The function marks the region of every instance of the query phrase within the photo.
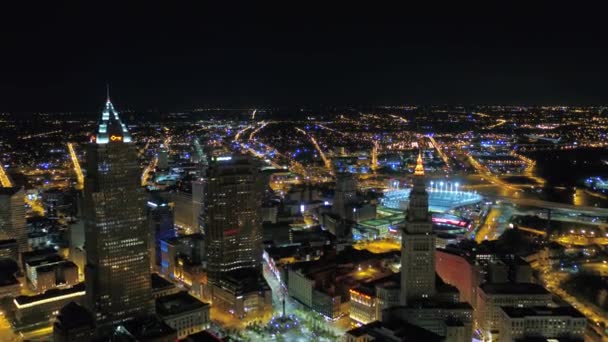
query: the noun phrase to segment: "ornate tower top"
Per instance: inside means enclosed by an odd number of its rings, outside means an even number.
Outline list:
[[[424,176],[424,169],[422,157],[420,150],[419,152],[415,169],[414,175],[419,176]]]
[[[118,113],[114,108],[109,97],[109,86],[107,89],[107,98],[104,109],[103,108],[101,119],[98,128],[97,133],[91,140],[99,144],[131,142],[131,137],[126,125],[121,120]]]

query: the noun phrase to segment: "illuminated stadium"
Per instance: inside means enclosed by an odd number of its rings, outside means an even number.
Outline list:
[[[436,183],[431,182],[431,186],[427,189],[429,196],[429,210],[433,212],[444,212],[454,208],[476,204],[482,201],[482,197],[475,192],[461,191],[458,183],[447,183],[442,182]],[[405,210],[408,204],[409,196],[411,189],[390,189],[385,192],[384,196],[381,200],[381,204],[387,208]]]

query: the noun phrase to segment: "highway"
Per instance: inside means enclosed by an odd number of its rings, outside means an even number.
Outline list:
[[[377,154],[378,155],[379,144],[377,140],[375,140],[374,139],[373,144],[371,159],[371,169],[374,173],[376,171],[378,164]]]
[[[494,240],[498,238],[497,229],[499,224],[498,220],[502,213],[502,210],[497,206],[492,206],[484,222],[478,231],[475,236],[475,240],[478,244],[486,240]]]
[[[446,154],[442,151],[441,147],[434,138],[434,137],[429,135],[428,138],[435,149],[446,165],[448,168],[450,164],[450,163],[449,159]]]
[[[503,119],[497,119],[497,123],[489,126],[485,128],[488,129],[492,129],[500,126],[505,124],[507,121]]]
[[[315,147],[324,163],[325,167],[331,175],[332,173],[333,175],[333,170],[332,166],[331,161],[327,158],[322,150],[313,136],[309,134],[305,131],[297,127],[295,127],[296,130],[309,138],[313,145]]]
[[[0,185],[3,187],[12,187],[12,183],[5,171],[3,167],[4,166],[0,164]]]
[[[253,128],[255,126],[253,125],[249,125],[238,131],[237,132],[234,137],[233,140],[233,142],[238,142],[238,139],[239,141],[241,135],[246,131]]]
[[[403,123],[408,123],[408,121],[404,118],[396,115],[392,115],[392,113],[390,116],[398,121],[398,122]]]
[[[29,199],[27,195],[24,198],[25,203],[29,205],[34,213],[36,213],[41,216],[44,216],[44,208],[40,202],[39,198],[32,200]]]
[[[562,284],[569,276],[563,272],[557,272],[549,267],[534,264],[535,268],[540,271],[540,278],[544,285],[553,293],[557,295],[581,312],[589,319],[597,324],[601,322],[608,322],[608,315],[602,312],[595,307],[587,304],[571,295],[565,290],[562,288]]]
[[[12,328],[5,315],[4,312],[0,311],[0,341],[5,341],[9,342],[16,341],[20,341],[21,339],[13,332]]]
[[[76,189],[81,190],[83,189],[84,185],[84,178],[80,164],[72,143],[67,144],[71,160],[72,160],[74,170],[76,174],[77,180],[77,182]]]
[[[272,122],[262,122],[260,126],[251,132],[248,139],[251,140],[253,140],[255,136],[258,132],[269,124],[274,123]]]

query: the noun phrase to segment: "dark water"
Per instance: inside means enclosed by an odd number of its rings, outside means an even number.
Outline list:
[[[531,158],[537,161],[536,168],[536,174],[541,177],[547,180],[548,185],[554,186],[581,187],[585,178],[593,176],[608,177],[608,149],[574,149],[576,150],[552,151],[543,151],[528,153]]]

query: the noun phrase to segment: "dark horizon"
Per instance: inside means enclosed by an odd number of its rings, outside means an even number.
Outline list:
[[[608,105],[608,93],[604,91],[608,68],[604,60],[607,52],[601,18],[590,9],[581,12],[571,8],[546,10],[543,6],[506,9],[498,7],[446,8],[443,14],[410,8],[299,8],[241,5],[231,8],[137,5],[102,6],[43,4],[36,11],[26,8],[5,9],[8,16],[2,24],[5,35],[0,73],[0,111],[35,112],[93,111],[103,104],[106,82],[111,84],[111,96],[118,108],[174,110],[211,106],[261,107],[272,106],[448,104],[561,105]]]

